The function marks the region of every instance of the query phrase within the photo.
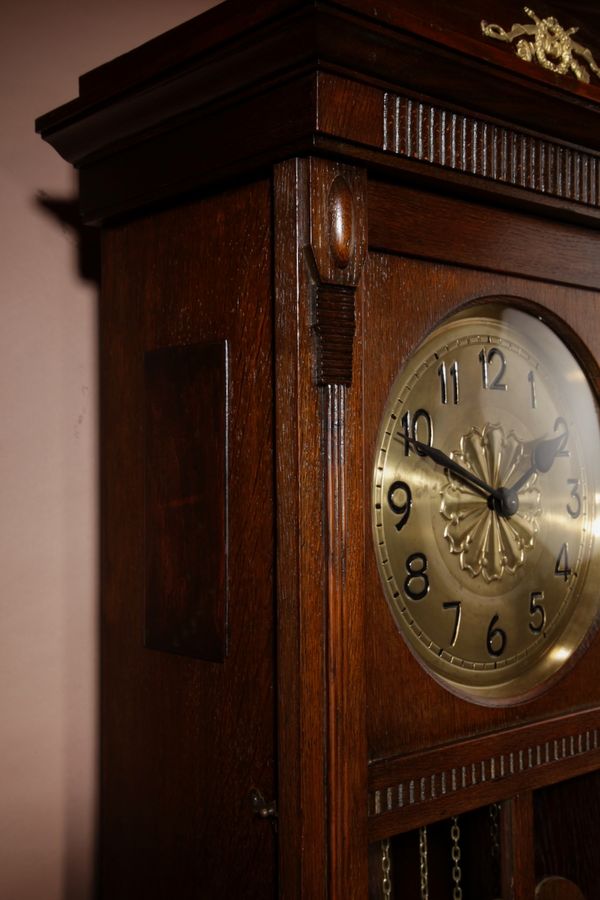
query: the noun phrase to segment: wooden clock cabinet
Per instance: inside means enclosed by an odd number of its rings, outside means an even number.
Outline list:
[[[431,0],[228,0],[205,14],[81,77],[79,98],[38,120],[41,135],[79,169],[82,218],[102,229],[101,348],[102,602],[100,891],[105,899],[362,898],[513,900],[600,897],[600,641],[594,627],[559,679],[520,703],[476,704],[446,689],[414,658],[395,625],[383,591],[372,538],[372,481],[382,412],[397,373],[431,329],[464,304],[506,297],[549,320],[600,390],[600,157],[600,15],[591,3],[540,2],[531,14],[515,2],[445,4]],[[562,57],[539,42],[551,15],[563,26]],[[481,19],[497,26],[495,35],[482,31]],[[517,23],[530,27],[508,40]]]

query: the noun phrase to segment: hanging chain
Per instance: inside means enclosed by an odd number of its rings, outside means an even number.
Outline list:
[[[461,857],[460,838],[461,834],[458,822],[458,817],[454,816],[451,821],[452,821],[451,831],[452,847],[451,853],[453,865],[452,870],[452,878],[454,883],[453,892],[453,900],[462,900],[462,893],[461,882],[462,874],[460,864]]]
[[[389,839],[384,839],[381,843],[381,848],[382,854],[381,858],[382,874],[382,889],[383,897],[387,900],[392,897],[391,869],[390,848],[390,843]]]
[[[496,802],[489,805],[489,819],[492,865],[492,875],[494,891],[499,897],[501,890],[501,872],[500,849],[499,826],[499,820],[501,807],[500,803]]]
[[[429,896],[428,889],[428,855],[427,832],[427,826],[422,826],[419,830],[419,849],[420,871],[420,894],[421,900],[428,900]]]
[[[500,849],[499,838],[499,824],[500,804],[497,801],[489,806],[489,819],[491,846],[492,857],[495,861],[499,860]]]

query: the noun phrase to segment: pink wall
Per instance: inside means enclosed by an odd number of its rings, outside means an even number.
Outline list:
[[[96,286],[79,276],[75,235],[39,204],[40,193],[56,201],[72,201],[76,193],[71,168],[33,133],[34,118],[76,95],[78,75],[215,4],[214,0],[102,0],[23,0],[2,5],[0,13],[0,92],[2,115],[0,150],[0,413],[0,897],[12,900],[82,900],[91,896],[96,802],[97,726],[97,459]]]

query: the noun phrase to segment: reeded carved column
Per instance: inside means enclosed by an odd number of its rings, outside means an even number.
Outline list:
[[[365,716],[364,643],[364,522],[363,491],[361,315],[357,291],[367,252],[365,173],[350,166],[319,159],[289,161],[276,168],[275,183],[276,387],[278,525],[279,710],[286,723],[280,743],[280,861],[288,875],[295,866],[294,891],[288,897],[336,900],[367,897],[367,831],[364,817],[368,767]],[[303,847],[300,860],[294,852],[294,843]]]
[[[327,686],[329,843],[330,853],[330,897],[348,897],[348,888],[356,879],[347,844],[356,816],[356,790],[362,779],[361,762],[353,752],[364,744],[365,723],[361,717],[363,682],[363,631],[361,573],[356,564],[362,559],[364,543],[363,531],[361,446],[349,444],[347,434],[361,435],[361,428],[347,428],[347,420],[359,413],[354,402],[362,387],[354,385],[354,363],[360,363],[355,348],[357,340],[357,290],[367,253],[366,180],[363,173],[352,168],[315,159],[311,165],[311,238],[309,256],[314,278],[313,323],[316,345],[315,377],[322,394],[322,430],[325,484],[324,528],[326,539],[326,650]],[[366,846],[361,855],[366,860]]]

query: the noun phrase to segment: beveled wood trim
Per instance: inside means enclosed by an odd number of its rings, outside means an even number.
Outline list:
[[[595,709],[504,731],[438,748],[391,759],[374,761],[369,766],[369,838],[375,840],[502,799],[518,793],[568,779],[600,767],[600,709]]]
[[[229,358],[227,340],[204,342],[186,346],[173,346],[147,351],[144,358],[144,384],[145,490],[144,494],[145,612],[144,645],[149,648],[215,662],[223,662],[227,655],[227,617],[229,597],[228,559],[228,490]]]

